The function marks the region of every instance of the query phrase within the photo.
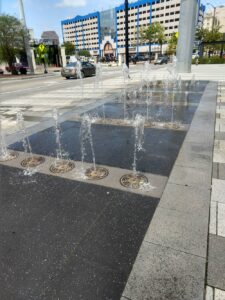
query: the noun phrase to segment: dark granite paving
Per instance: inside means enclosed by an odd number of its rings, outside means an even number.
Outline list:
[[[183,142],[186,132],[182,131],[173,131],[173,130],[145,128],[145,141],[144,145],[145,151],[138,153],[138,161],[137,168],[139,171],[146,172],[168,176],[175,161],[180,148]],[[111,166],[127,169],[132,169],[134,145],[134,129],[130,127],[94,124],[92,132],[96,159],[96,163]],[[80,130],[80,123],[67,121],[67,122],[62,123],[62,143],[65,151],[69,153],[69,157],[74,160],[81,160],[79,132]],[[45,155],[55,155],[56,148],[54,128],[51,128],[33,135],[30,138],[31,145],[34,153]],[[92,162],[92,158],[89,145],[88,144],[86,162]],[[21,143],[17,143],[11,148],[24,151]]]
[[[71,299],[104,300],[108,299],[119,300],[127,280],[142,241],[158,203],[158,199],[120,191],[90,184],[67,180],[61,178],[39,174],[34,175],[31,179],[23,176],[20,170],[0,165],[0,270],[0,300],[27,300],[58,299],[67,300]]]
[[[159,105],[154,103],[148,106],[148,118],[156,122],[171,122],[172,118],[172,110],[173,112],[173,121],[179,122],[185,124],[190,124],[197,107],[197,105],[191,105],[183,106],[185,105],[175,106],[171,107],[171,104],[167,105]],[[124,104],[120,103],[107,103],[103,106],[101,106],[93,110],[89,111],[89,115],[96,115],[100,117],[110,118],[117,119],[123,119],[125,115],[125,117],[129,119],[133,119],[136,114],[141,114],[147,118],[147,104],[135,104],[128,101],[124,110]]]

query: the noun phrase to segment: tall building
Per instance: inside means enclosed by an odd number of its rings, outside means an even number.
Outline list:
[[[206,13],[204,17],[204,28],[206,28],[210,30],[213,28],[213,24],[216,25],[220,25],[221,27],[221,32],[225,33],[225,6],[220,6],[215,8],[215,19],[214,16],[214,10],[211,10]]]
[[[56,32],[54,31],[44,31],[41,36],[40,43],[44,43],[46,45],[59,45],[59,38]]]
[[[125,9],[124,4],[119,6],[105,11],[92,13],[85,16],[76,16],[75,18],[64,20],[61,23],[63,37],[64,41],[69,41],[75,44],[76,50],[86,49],[90,51],[91,55],[103,57],[116,57],[120,54],[125,54]],[[164,26],[166,37],[170,37],[174,32],[178,32],[180,13],[180,4],[181,0],[140,0],[129,4],[129,41],[130,53],[148,53],[149,49],[149,44],[140,40],[140,28],[148,25],[154,22],[159,22]],[[202,25],[205,7],[201,4],[201,0],[197,0],[198,6],[198,14],[196,17],[196,25]],[[152,51],[155,52],[160,51],[159,45],[152,45]]]

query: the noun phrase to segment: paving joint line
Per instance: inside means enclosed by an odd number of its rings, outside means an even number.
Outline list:
[[[186,254],[192,256],[200,258],[205,260],[207,258],[205,257],[191,253],[178,249],[172,247],[166,246],[162,244],[155,243],[150,241],[144,240],[144,242],[148,244],[152,244],[158,246],[168,249],[170,249],[174,251]]]

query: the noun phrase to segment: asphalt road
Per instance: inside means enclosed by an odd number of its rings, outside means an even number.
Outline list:
[[[16,132],[17,128],[16,121],[16,113],[21,110],[26,118],[26,126],[32,126],[40,122],[45,118],[49,118],[52,114],[52,109],[55,108],[59,109],[61,113],[77,110],[85,108],[89,108],[96,103],[100,103],[99,102],[103,96],[106,100],[111,95],[119,94],[120,89],[124,87],[124,81],[121,67],[103,67],[103,84],[101,85],[96,84],[96,77],[83,78],[83,90],[82,88],[81,79],[72,79],[68,80],[62,77],[60,73],[53,73],[46,76],[42,75],[33,78],[29,77],[25,78],[21,77],[8,79],[0,78],[0,114],[4,119],[3,125],[5,132],[10,133]],[[130,71],[131,77],[130,84],[136,84],[139,82],[143,68],[143,64],[139,65],[130,65]],[[152,69],[157,70],[163,66],[152,66]]]
[[[61,77],[60,73],[50,75],[46,76],[42,76],[35,78],[19,79],[21,78],[15,79],[0,79],[0,106],[2,101],[7,100],[14,99],[19,97],[19,98],[25,95],[32,95],[38,92],[49,92],[53,91],[55,92],[59,89],[67,88],[76,86],[80,86],[79,80],[73,79],[67,80]],[[121,67],[103,67],[103,80],[111,78],[115,78],[121,75]],[[143,68],[143,64],[139,65],[131,65],[130,70],[131,74],[138,72]],[[94,83],[95,79],[93,76],[88,78],[84,78],[83,83],[86,84]],[[153,70],[154,69],[162,68],[162,66],[152,66]]]

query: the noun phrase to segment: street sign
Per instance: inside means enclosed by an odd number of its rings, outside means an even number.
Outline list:
[[[46,48],[45,45],[41,44],[38,46],[38,49],[41,51],[39,52],[44,52]]]

